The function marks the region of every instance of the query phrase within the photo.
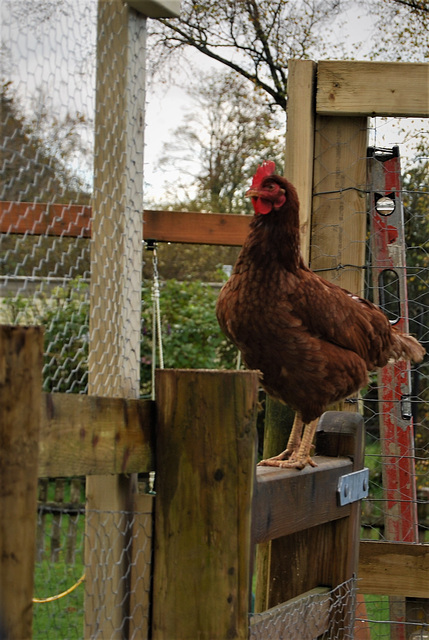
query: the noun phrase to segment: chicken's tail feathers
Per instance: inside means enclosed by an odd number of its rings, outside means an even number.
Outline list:
[[[422,345],[411,335],[395,332],[395,338],[391,353],[391,356],[394,361],[403,359],[418,363],[422,361],[426,351]]]

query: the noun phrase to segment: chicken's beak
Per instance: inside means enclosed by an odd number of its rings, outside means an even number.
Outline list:
[[[259,197],[260,194],[258,190],[254,188],[251,188],[247,190],[245,194],[245,197]]]

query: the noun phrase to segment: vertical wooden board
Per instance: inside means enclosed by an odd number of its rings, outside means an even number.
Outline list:
[[[297,189],[300,205],[301,250],[305,260],[308,264],[310,242],[312,198],[314,138],[315,100],[315,87],[316,65],[312,60],[288,60],[288,85],[287,124],[285,158],[285,176]],[[264,437],[264,459],[276,455],[285,448],[293,421],[294,412],[280,402],[267,397]],[[257,581],[255,603],[255,608],[258,612],[266,609],[268,595],[267,593],[271,552],[270,543],[257,546],[256,563]]]
[[[0,621],[7,638],[25,640],[32,638],[32,606],[36,538],[38,443],[41,409],[43,330],[37,327],[0,326]]]
[[[89,395],[134,398],[139,397],[140,355],[143,177],[146,19],[120,0],[98,2],[94,185],[91,251],[89,382]],[[87,478],[87,505],[89,514],[85,549],[87,569],[85,612],[85,637],[123,638],[128,636],[130,591],[129,553],[130,519],[133,506],[132,500],[136,481],[136,476],[99,477]]]
[[[151,596],[152,561],[152,551],[153,511],[155,496],[147,494],[135,495],[134,502],[134,513],[132,525],[132,533],[133,539],[131,565],[131,581],[132,589],[130,595],[130,620],[129,637],[144,640],[150,638],[150,629],[149,624],[150,618]]]
[[[267,395],[266,400],[264,434],[263,459],[268,458],[278,454],[285,449],[292,426],[294,417],[294,411],[287,406]],[[265,611],[268,607],[269,595],[268,595],[270,575],[271,555],[271,542],[257,545],[256,550],[256,578],[255,611],[260,612]]]
[[[315,128],[314,190],[311,238],[311,268],[328,280],[354,293],[363,294],[363,269],[365,262],[365,249],[367,214],[366,187],[367,121],[365,117],[331,117],[317,116]]]
[[[316,63],[309,60],[289,60],[288,65],[288,87],[287,120],[285,163],[285,176],[297,189],[300,205],[301,250],[307,263],[309,259],[310,235],[310,229],[312,201],[314,143],[315,97],[315,85]]]
[[[250,578],[251,520],[251,501],[255,470],[256,416],[258,377],[255,372],[244,371],[236,372],[165,370],[157,372],[158,425],[157,456],[153,614],[153,639],[158,640],[221,640],[247,637]]]

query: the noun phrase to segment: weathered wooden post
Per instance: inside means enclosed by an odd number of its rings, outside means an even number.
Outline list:
[[[88,394],[107,397],[139,398],[140,390],[141,291],[143,223],[143,162],[144,140],[146,28],[147,16],[169,16],[174,15],[159,3],[137,0],[126,3],[121,0],[100,0],[98,4],[94,184],[91,253],[91,302]],[[87,481],[86,558],[87,569],[85,615],[85,637],[125,638],[134,633],[133,616],[135,593],[131,596],[129,566],[134,555],[130,538],[136,516],[131,515],[136,506],[136,475],[90,477]],[[110,512],[111,525],[105,528],[97,526],[100,512]]]
[[[88,393],[92,395],[131,398],[139,397],[141,294],[144,117],[145,91],[145,55],[146,19],[120,0],[99,1],[98,16],[94,183],[91,253],[91,301]],[[86,563],[85,637],[128,638],[129,584],[128,573],[129,551],[129,525],[127,513],[132,512],[135,476],[93,476],[87,478]],[[101,518],[109,518],[109,526],[101,527]]]
[[[250,371],[219,371],[166,370],[157,372],[157,404],[158,408],[155,537],[153,612],[153,640],[204,640],[247,639],[250,579],[251,527],[251,506],[255,469],[258,374]]]
[[[1,636],[13,640],[30,640],[32,636],[32,607],[35,549],[37,502],[38,456],[38,443],[41,409],[43,332],[40,327],[0,326],[0,620]]]

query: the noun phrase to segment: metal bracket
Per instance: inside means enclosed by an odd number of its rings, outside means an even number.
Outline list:
[[[361,470],[339,477],[337,490],[340,506],[343,506],[362,499],[368,496],[369,482],[369,469],[365,467]]]

